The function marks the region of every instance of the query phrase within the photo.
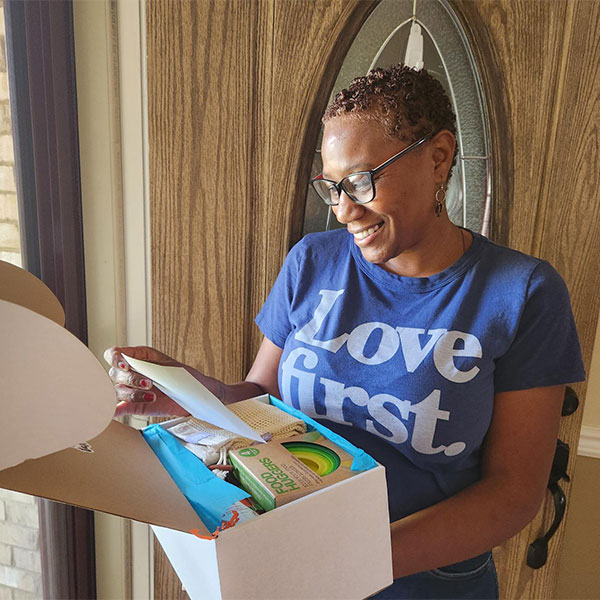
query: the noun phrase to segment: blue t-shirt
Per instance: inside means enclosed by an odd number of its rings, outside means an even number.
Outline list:
[[[458,261],[440,273],[424,278],[400,277],[366,261],[347,230],[307,235],[290,251],[273,288],[255,321],[266,337],[283,350],[279,370],[279,387],[283,401],[332,428],[385,465],[392,521],[440,501],[480,479],[481,445],[491,421],[494,393],[569,383],[585,378],[568,292],[563,280],[548,263],[498,245],[475,233],[472,245]]]

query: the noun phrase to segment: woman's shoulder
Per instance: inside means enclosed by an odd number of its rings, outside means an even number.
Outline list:
[[[306,247],[315,248],[327,247],[333,245],[337,246],[344,241],[348,235],[347,230],[341,228],[327,231],[307,233],[297,244],[302,244]]]
[[[543,260],[518,250],[507,246],[506,246],[492,240],[480,234],[472,232],[475,237],[480,240],[484,253],[489,256],[485,257],[491,259],[498,263],[503,264],[534,268]]]
[[[283,272],[289,273],[294,277],[311,277],[316,274],[328,272],[342,261],[344,256],[344,248],[348,248],[347,234],[345,230],[335,230],[327,232],[309,233],[292,246],[287,255],[282,268]]]
[[[475,233],[480,239],[482,246],[480,266],[489,272],[493,272],[500,280],[505,280],[513,285],[519,281],[526,285],[529,290],[533,287],[543,286],[548,288],[565,287],[564,280],[555,268],[546,260],[525,253],[516,249],[505,246]]]
[[[338,229],[325,232],[308,233],[299,241],[294,246],[289,254],[294,254],[299,258],[307,259],[320,262],[331,260],[335,260],[344,249],[348,247],[348,232],[344,229]]]
[[[474,234],[480,241],[482,247],[481,254],[481,259],[490,265],[494,265],[500,269],[509,269],[512,271],[522,271],[531,273],[539,267],[543,270],[547,268],[553,270],[550,264],[545,260],[534,256],[513,248],[503,245],[479,234]]]

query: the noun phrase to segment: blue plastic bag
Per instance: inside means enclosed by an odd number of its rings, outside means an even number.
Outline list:
[[[215,476],[198,457],[189,451],[171,434],[162,428],[159,424],[147,426],[142,432],[143,436],[178,487],[194,509],[204,524],[211,533],[216,533],[221,525],[222,517],[228,508],[236,502],[250,496],[247,492]]]

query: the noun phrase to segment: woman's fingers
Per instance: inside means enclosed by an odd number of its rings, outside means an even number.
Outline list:
[[[151,388],[153,384],[152,380],[134,371],[128,371],[119,369],[112,366],[109,371],[109,375],[112,381],[116,384],[121,384],[147,390]]]
[[[112,347],[107,349],[104,354],[104,359],[110,365],[123,370],[129,370],[130,368],[126,360],[123,355],[145,361],[167,366],[180,366],[180,363],[163,353],[153,348],[145,346],[136,346],[132,347]]]
[[[188,412],[169,398],[163,395],[159,395],[154,402],[136,402],[122,401],[117,404],[114,417],[119,417],[127,415],[148,416],[169,416],[173,417],[180,416],[189,416]]]
[[[166,366],[182,366],[181,364],[163,353],[152,348],[144,346],[135,347],[110,347],[104,353],[104,358],[110,366],[109,375],[114,384],[118,402],[115,413],[115,417],[127,415],[156,416],[185,416],[190,414],[170,398],[154,387],[151,379],[144,376],[131,368],[124,357],[126,356]]]
[[[113,367],[122,370],[126,371],[130,368],[128,364],[124,359],[120,352],[116,348],[112,347],[105,350],[103,356],[106,362]]]
[[[120,402],[137,403],[145,403],[154,402],[156,399],[156,393],[142,389],[138,389],[122,384],[116,384],[115,389],[117,398]]]

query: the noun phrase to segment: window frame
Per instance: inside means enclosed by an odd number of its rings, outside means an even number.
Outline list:
[[[77,112],[72,1],[5,0],[4,7],[11,112],[15,157],[15,177],[18,196],[23,266],[47,284],[65,308],[66,328],[87,344],[87,325]],[[96,598],[94,535],[93,512],[45,500],[39,500],[40,546],[44,598]]]

